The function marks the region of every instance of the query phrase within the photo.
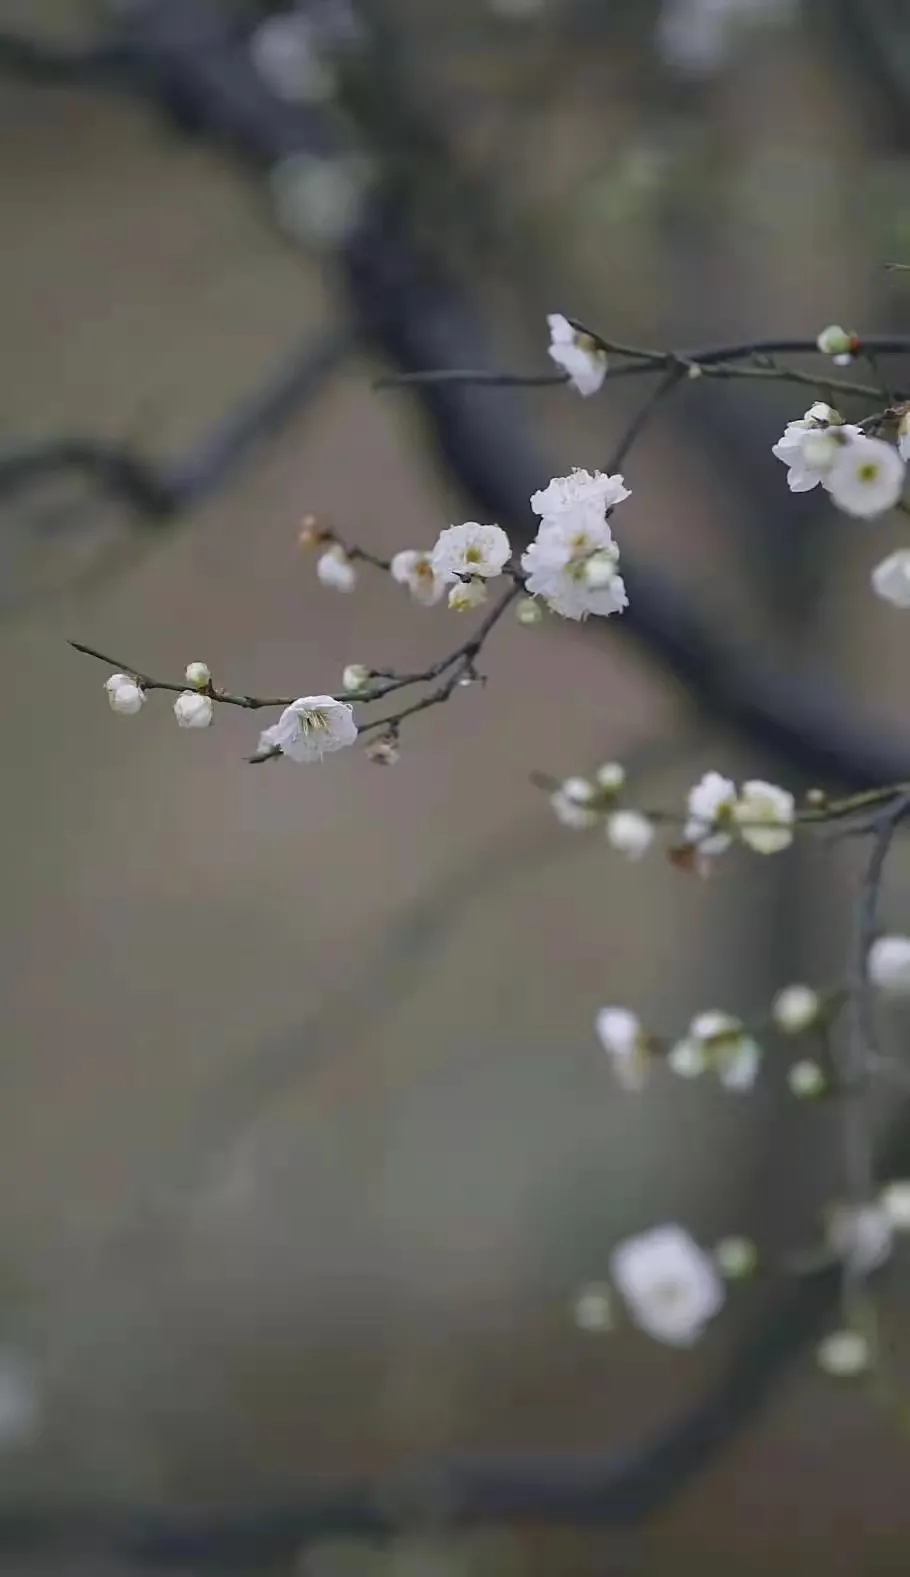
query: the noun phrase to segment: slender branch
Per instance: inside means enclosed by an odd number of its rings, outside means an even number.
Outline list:
[[[173,693],[182,693],[189,688],[187,682],[174,682],[155,679],[132,666],[121,662],[81,642],[69,639],[68,644],[78,652],[100,661],[115,671],[129,674],[144,692],[158,690]],[[268,708],[283,708],[289,706],[295,698],[263,698],[230,692],[209,686],[202,692],[215,702],[248,710],[258,710]]]

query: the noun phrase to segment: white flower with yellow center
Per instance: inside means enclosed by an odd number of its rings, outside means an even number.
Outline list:
[[[900,499],[904,487],[905,463],[896,448],[880,439],[860,434],[840,447],[825,475],[825,485],[835,504],[847,513],[860,518],[870,518],[891,509]]]
[[[497,525],[468,522],[447,527],[440,534],[430,556],[431,570],[443,584],[450,584],[461,577],[494,577],[499,575],[510,556],[511,549],[507,534]]]
[[[715,771],[708,771],[689,792],[687,803],[687,819],[684,831],[685,842],[698,846],[702,853],[712,855],[723,853],[732,843],[732,835],[729,830],[737,797],[735,783]]]
[[[823,402],[816,402],[801,418],[790,422],[781,438],[772,448],[772,454],[788,467],[787,482],[791,491],[800,492],[811,490],[821,482],[836,451],[827,437],[828,428],[836,428],[839,433],[856,435],[859,428],[842,426],[839,413]],[[812,436],[825,435],[821,444],[808,442]]]
[[[259,753],[265,755],[279,752],[295,762],[320,761],[326,755],[354,743],[358,735],[352,708],[330,696],[311,696],[297,699],[283,711],[277,723],[262,732],[259,742]]]

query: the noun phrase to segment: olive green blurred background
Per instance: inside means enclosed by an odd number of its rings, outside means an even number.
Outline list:
[[[613,631],[502,628],[484,659],[489,680],[414,723],[393,772],[352,751],[316,770],[244,766],[257,729],[226,710],[205,735],[179,733],[164,697],[130,720],[110,715],[100,668],[67,649],[70,635],[162,676],[203,658],[224,683],[254,691],[330,691],[347,661],[414,667],[453,639],[445,612],[416,609],[366,573],[350,598],[323,591],[295,539],[299,516],[312,509],[376,552],[426,544],[467,506],[435,462],[409,399],[370,391],[378,365],[354,357],[218,496],[161,533],[130,537],[106,505],[78,541],[6,557],[6,601],[31,588],[0,629],[4,753],[3,1052],[0,1062],[0,1346],[36,1366],[43,1403],[35,1433],[0,1457],[4,1498],[194,1508],[285,1499],[320,1475],[393,1470],[424,1452],[475,1447],[630,1448],[699,1392],[739,1328],[745,1293],[701,1350],[680,1356],[626,1333],[599,1341],[572,1327],[575,1289],[602,1276],[615,1239],[668,1216],[706,1236],[747,1229],[775,1249],[805,1246],[838,1178],[831,1126],[784,1101],[778,1072],[749,1103],[662,1081],[638,1101],[617,1092],[590,1028],[600,1004],[626,1000],[669,1031],[709,1004],[755,1013],[787,979],[838,973],[852,855],[814,848],[765,869],[744,861],[697,887],[655,857],[639,869],[552,824],[528,774],[581,770],[610,755],[638,765],[646,800],[671,804],[707,764],[770,771],[775,765],[712,733],[685,694]],[[652,6],[586,44],[440,0],[402,19],[453,133],[464,180],[492,179],[504,196],[492,239],[464,257],[511,363],[540,365],[545,310],[569,310],[623,339],[662,343],[890,322],[907,311],[902,279],[880,268],[900,250],[908,174],[823,17],[751,32],[717,72],[695,80],[654,64]],[[182,140],[141,103],[4,82],[0,96],[0,411],[4,442],[79,430],[169,456],[188,444],[299,341],[345,313],[327,259],[280,234],[263,188],[216,147]],[[910,1531],[907,1445],[864,1399],[815,1376],[806,1358],[744,1440],[652,1528],[636,1537],[502,1532],[390,1547],[314,1547],[300,1557],[306,1577],[703,1571],[905,1572]],[[620,541],[685,583],[732,633],[766,641],[782,663],[828,662],[854,700],[897,729],[905,723],[907,636],[899,620],[869,606],[867,569],[890,548],[893,529],[811,521],[792,559],[776,517],[764,537],[744,531],[733,440],[667,413],[628,462]],[[594,403],[543,390],[527,415],[563,468],[602,461],[636,395],[630,384]],[[761,455],[803,404],[786,392],[728,396],[737,441]],[[1,21],[68,32],[93,20],[78,0],[22,0]],[[909,1274],[898,1262],[882,1291],[901,1374]],[[889,919],[906,925],[908,866],[898,854],[887,897]]]

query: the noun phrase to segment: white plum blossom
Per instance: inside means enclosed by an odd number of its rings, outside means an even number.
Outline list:
[[[884,994],[896,997],[910,996],[910,937],[899,935],[885,935],[876,939],[870,948],[868,956],[868,971],[870,982]]]
[[[825,475],[825,485],[835,504],[847,513],[860,518],[869,518],[887,511],[897,503],[903,491],[906,464],[894,446],[882,440],[859,433],[839,448]]]
[[[705,1254],[684,1229],[674,1224],[666,1224],[624,1241],[615,1248],[610,1259],[612,1279],[622,1296],[635,1323],[655,1339],[670,1345],[689,1346],[698,1340],[707,1324],[721,1309],[725,1295],[722,1281],[711,1258]]]
[[[478,579],[471,579],[464,581],[456,581],[449,591],[447,600],[448,606],[452,611],[461,613],[473,611],[484,604],[488,600],[489,592],[485,581]]]
[[[776,785],[759,780],[750,780],[743,784],[740,796],[733,809],[733,818],[739,829],[742,840],[757,853],[767,854],[780,852],[792,843],[795,814],[795,801],[793,795]]]
[[[597,797],[597,791],[594,785],[587,780],[579,777],[565,779],[550,797],[550,803],[559,821],[564,825],[575,830],[586,830],[596,825],[599,818],[598,810],[594,807]]]
[[[651,1061],[648,1043],[637,1015],[625,1008],[612,1006],[600,1009],[594,1022],[598,1039],[610,1058],[613,1071],[620,1085],[628,1091],[637,1092],[644,1088]]]
[[[879,1202],[868,1202],[860,1204],[839,1204],[830,1209],[826,1225],[826,1239],[828,1246],[850,1271],[858,1275],[865,1275],[878,1268],[890,1257],[893,1246],[893,1228],[887,1212]]]
[[[145,693],[133,677],[116,672],[104,683],[111,709],[115,712],[124,715],[132,715],[139,712],[146,699]]]
[[[831,427],[837,427],[839,434],[859,434],[859,428],[843,426],[838,412],[825,402],[817,402],[808,409],[802,418],[789,422],[781,438],[772,448],[773,455],[788,467],[787,481],[790,491],[799,492],[811,490],[823,480],[827,466],[834,457],[834,449],[816,446],[814,455],[811,446],[806,453],[807,439],[812,435],[826,432]]]
[[[193,689],[206,689],[211,683],[211,673],[209,667],[203,662],[196,661],[188,664],[185,671],[185,677],[188,685]]]
[[[283,711],[277,723],[261,732],[258,751],[263,755],[277,751],[297,762],[320,761],[326,755],[354,743],[358,735],[352,708],[330,696],[300,697]]]
[[[322,553],[317,562],[317,575],[321,583],[327,587],[345,593],[353,591],[356,581],[356,572],[350,558],[344,548],[339,544],[333,544]]]
[[[820,1342],[816,1350],[816,1360],[823,1371],[836,1378],[855,1378],[869,1369],[871,1362],[871,1350],[867,1337],[859,1331],[843,1329],[831,1333]]]
[[[879,1202],[895,1232],[905,1233],[910,1231],[910,1180],[895,1180],[883,1188],[879,1197]]]
[[[761,1050],[757,1043],[745,1030],[740,1020],[720,1010],[707,1010],[693,1018],[686,1036],[672,1048],[667,1060],[671,1070],[681,1077],[694,1077],[713,1066],[725,1088],[746,1094],[753,1087],[760,1067]]]
[[[582,396],[591,396],[600,389],[606,376],[608,364],[606,355],[590,335],[575,330],[564,316],[555,313],[547,315],[551,341],[548,352],[552,360],[567,373],[571,382]]]
[[[715,771],[708,771],[689,792],[687,803],[688,819],[683,833],[687,843],[696,844],[702,853],[712,855],[723,853],[732,843],[732,835],[727,829],[731,824],[737,797],[735,783]]]
[[[636,860],[644,856],[653,841],[655,834],[654,825],[646,815],[633,809],[615,811],[609,815],[606,824],[606,836],[611,846],[619,852],[625,854],[629,859]]]
[[[619,552],[606,520],[592,513],[575,515],[568,511],[543,519],[536,538],[523,553],[521,563],[527,577],[526,588],[531,595],[540,596],[554,612],[577,621],[591,614],[606,616],[624,609],[628,602],[623,580],[615,571],[604,580],[603,568],[609,560],[618,563]],[[588,562],[596,557],[601,565],[592,587],[588,577]]]
[[[910,549],[900,549],[888,556],[876,566],[871,575],[871,585],[876,595],[896,608],[903,609],[910,609]]]
[[[174,702],[174,713],[179,726],[188,729],[200,729],[210,726],[214,717],[214,702],[210,697],[195,690],[188,690],[181,693]]]
[[[603,520],[607,511],[611,510],[631,495],[621,474],[609,475],[598,471],[591,473],[584,469],[576,468],[569,475],[552,479],[548,485],[531,496],[530,503],[533,512],[548,520],[556,516],[569,515],[574,519]]]
[[[792,1094],[801,1099],[816,1099],[825,1092],[827,1085],[825,1074],[818,1062],[806,1057],[793,1063],[787,1073],[787,1082]]]
[[[802,983],[794,983],[781,989],[774,998],[771,1009],[772,1022],[784,1034],[797,1035],[803,1033],[817,1024],[821,1010],[821,1000],[818,993],[811,987]]]
[[[511,550],[509,540],[505,532],[497,525],[468,522],[445,528],[439,536],[430,556],[431,569],[442,583],[450,584],[462,577],[494,577],[499,575],[510,556]]]
[[[395,554],[391,560],[390,571],[392,578],[399,584],[406,586],[416,601],[425,606],[432,606],[441,599],[445,591],[445,583],[434,571],[430,553],[416,550],[404,550]]]
[[[907,406],[900,418],[897,429],[898,443],[898,450],[902,458],[906,461],[910,460],[910,406]]]

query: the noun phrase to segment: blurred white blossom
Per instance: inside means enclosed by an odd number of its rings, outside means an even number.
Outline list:
[[[837,365],[847,365],[853,358],[853,349],[856,337],[837,324],[832,324],[825,327],[817,336],[816,343],[819,352],[832,357]]]
[[[752,1275],[758,1265],[758,1252],[753,1240],[740,1236],[731,1236],[720,1240],[715,1245],[713,1253],[715,1262],[725,1280],[743,1280]]]
[[[645,1035],[637,1015],[624,1007],[611,1007],[600,1009],[594,1022],[597,1036],[610,1059],[613,1071],[620,1085],[628,1091],[638,1092],[645,1086],[651,1060]]]
[[[604,764],[596,770],[596,780],[601,789],[608,793],[617,793],[623,786],[626,780],[626,773],[624,768],[620,763],[611,761]]]
[[[792,794],[776,785],[759,780],[751,780],[744,783],[739,797],[733,809],[733,818],[738,827],[743,841],[756,852],[766,854],[780,852],[791,844],[793,837],[792,829],[795,817],[795,801]]]
[[[872,588],[878,597],[900,609],[910,609],[910,548],[895,551],[876,566],[871,575]]]
[[[858,434],[840,447],[825,475],[825,485],[837,507],[856,517],[867,518],[880,514],[893,507],[901,496],[904,484],[905,464],[896,448],[880,439]]]
[[[131,715],[137,713],[145,702],[145,693],[132,677],[115,672],[104,684],[112,710],[123,715]]]
[[[600,389],[606,376],[608,364],[606,355],[589,335],[576,331],[562,314],[549,314],[548,319],[551,341],[548,352],[552,360],[564,370],[579,393],[584,396],[591,396]]]
[[[793,1063],[787,1072],[787,1082],[792,1094],[801,1099],[815,1099],[825,1092],[827,1081],[822,1067],[814,1059],[804,1058]]]
[[[910,1180],[896,1180],[883,1187],[878,1200],[895,1232],[910,1232]]]
[[[716,71],[726,63],[739,35],[749,26],[789,24],[797,14],[798,0],[662,0],[657,26],[656,45],[662,58],[678,70],[695,75],[707,75]]]
[[[299,698],[283,711],[277,723],[262,732],[259,743],[260,754],[277,750],[295,762],[318,762],[326,755],[354,743],[358,735],[352,708],[330,696],[311,696]]]
[[[333,544],[322,553],[317,562],[317,575],[321,583],[327,587],[345,593],[353,590],[356,582],[356,571],[345,549],[338,544]]]
[[[899,997],[910,996],[910,937],[899,935],[885,935],[876,939],[870,948],[868,956],[868,971],[870,982],[884,994]]]
[[[672,1071],[683,1077],[694,1077],[710,1067],[714,1068],[724,1087],[734,1091],[746,1093],[752,1089],[758,1074],[761,1058],[761,1049],[753,1037],[747,1033],[740,1020],[720,1010],[706,1010],[693,1017],[686,1036],[671,1049],[668,1060]]]
[[[250,52],[256,70],[277,97],[293,102],[315,103],[323,102],[334,94],[336,84],[334,71],[319,49],[312,29],[302,12],[294,11],[267,17],[253,32],[250,39]]]
[[[814,988],[802,983],[794,983],[781,989],[772,1002],[771,1015],[775,1026],[785,1034],[798,1035],[813,1027],[818,1021],[821,1009],[821,1000]]]
[[[596,802],[597,794],[595,786],[587,780],[579,777],[572,777],[563,781],[550,797],[550,803],[559,821],[564,825],[575,830],[586,830],[596,825],[599,818],[598,810],[591,803]]]
[[[608,841],[612,847],[632,860],[636,860],[644,856],[654,839],[655,829],[650,819],[642,813],[632,809],[616,810],[608,816],[606,824],[606,834]]]
[[[372,161],[360,154],[338,154],[327,158],[304,153],[294,153],[281,160],[270,172],[270,183],[277,220],[287,233],[304,244],[323,249],[333,249],[341,245],[354,230],[360,219],[366,197],[376,175]]]
[[[657,1340],[673,1345],[689,1346],[699,1339],[707,1323],[719,1312],[724,1300],[724,1286],[713,1262],[681,1227],[668,1223],[620,1243],[610,1257],[612,1280],[623,1297],[635,1323]]]
[[[683,833],[687,843],[697,844],[702,853],[714,855],[724,852],[732,842],[730,827],[737,796],[735,783],[715,771],[708,771],[689,792],[687,802],[688,819]]]
[[[853,1378],[865,1372],[871,1365],[871,1352],[868,1340],[861,1332],[843,1329],[831,1333],[820,1342],[816,1350],[816,1358],[819,1365],[826,1373],[837,1378]]]
[[[879,1202],[867,1202],[860,1204],[838,1204],[829,1210],[826,1225],[826,1240],[829,1247],[850,1271],[858,1275],[865,1275],[878,1268],[890,1257],[893,1245],[893,1228],[888,1214]]]
[[[449,590],[447,602],[450,609],[458,613],[470,612],[483,605],[488,599],[489,593],[487,585],[482,579],[473,579],[464,581],[457,581]]]
[[[395,554],[391,560],[390,573],[396,582],[407,587],[414,599],[426,607],[438,602],[445,593],[445,582],[435,573],[430,553],[416,550],[404,550]]]
[[[186,690],[175,699],[173,710],[178,724],[182,728],[193,729],[207,728],[213,721],[215,708],[211,698],[194,690]]]
[[[905,461],[910,460],[910,405],[904,411],[899,420],[897,432],[898,436],[898,449],[901,456]]]

